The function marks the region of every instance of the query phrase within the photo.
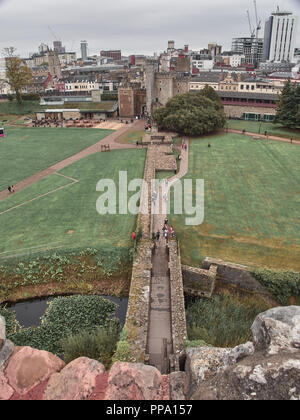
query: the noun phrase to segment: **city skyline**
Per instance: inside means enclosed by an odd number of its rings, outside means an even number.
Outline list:
[[[159,53],[167,48],[167,41],[172,38],[178,48],[188,43],[191,49],[195,50],[207,47],[208,42],[216,42],[223,46],[223,50],[230,50],[233,37],[251,36],[246,11],[249,10],[253,27],[256,26],[253,0],[226,0],[225,4],[220,0],[213,0],[208,3],[203,1],[189,0],[182,2],[167,0],[147,0],[141,3],[136,0],[130,0],[125,4],[118,0],[111,4],[101,4],[93,0],[88,0],[83,4],[77,0],[65,0],[48,2],[47,6],[37,0],[28,0],[25,5],[21,0],[0,0],[0,12],[3,17],[1,28],[0,49],[11,46],[17,47],[17,53],[25,58],[32,52],[37,52],[40,43],[46,43],[52,48],[55,34],[66,47],[66,51],[75,51],[80,57],[80,41],[85,38],[88,43],[88,49],[89,55],[99,54],[101,49],[121,49],[123,55],[135,54],[144,54],[151,55],[155,52]],[[263,38],[265,22],[278,5],[280,9],[292,11],[296,16],[300,16],[300,0],[275,1],[271,0],[257,0],[258,14],[262,28],[259,35]],[[300,47],[300,30],[298,26],[296,41],[296,47]],[[109,15],[113,23],[107,18]]]

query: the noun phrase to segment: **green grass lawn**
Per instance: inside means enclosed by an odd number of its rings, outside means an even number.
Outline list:
[[[273,123],[257,122],[252,121],[232,120],[228,120],[228,127],[231,129],[241,130],[246,129],[246,131],[255,133],[259,133],[264,134],[266,130],[269,135],[277,136],[278,137],[282,137],[290,139],[291,137],[296,139],[300,139],[300,130],[294,130],[282,127],[278,125]]]
[[[42,170],[96,143],[114,131],[112,130],[94,129],[84,128],[40,128],[6,127],[6,136],[0,139],[0,191],[6,189],[8,185],[14,185],[37,172]]]
[[[60,172],[65,175],[79,180],[79,182],[7,212],[0,215],[0,260],[10,255],[19,254],[55,247],[59,247],[63,249],[71,249],[98,246],[129,246],[131,242],[130,232],[135,228],[136,215],[99,215],[96,209],[96,202],[101,193],[96,191],[96,183],[103,178],[114,179],[118,185],[119,171],[128,171],[128,179],[143,178],[146,151],[134,149],[95,154],[87,157],[71,165]],[[7,209],[71,182],[57,174],[53,174],[31,186],[10,196],[6,199],[0,202],[0,213]]]
[[[22,105],[19,105],[15,99],[14,101],[12,101],[0,102],[0,118],[1,120],[1,116],[6,115],[6,119],[9,114],[16,115],[21,115],[32,114],[44,108],[39,105],[39,101],[24,101]]]
[[[40,101],[24,101],[22,105],[20,105],[15,101],[0,102],[0,119],[9,119],[9,115],[32,115],[39,111],[50,109],[59,109],[57,108],[72,109],[77,108],[87,110],[108,110],[112,108],[116,101],[103,101],[98,103],[88,102],[87,103],[81,102],[67,102],[63,105],[40,105]]]
[[[118,143],[127,144],[134,144],[138,141],[140,144],[142,141],[142,139],[145,134],[145,132],[144,130],[140,130],[138,131],[132,132],[125,134],[118,139],[117,141]]]
[[[185,226],[185,216],[173,215],[170,219],[176,230],[180,241],[183,263],[198,266],[203,258],[209,256],[244,264],[284,269],[289,268],[300,270],[299,254],[300,250],[300,146],[287,144],[268,140],[254,141],[248,136],[229,134],[208,137],[212,147],[207,148],[207,138],[191,141],[189,171],[185,178],[205,179],[205,215],[204,224],[197,226]]]

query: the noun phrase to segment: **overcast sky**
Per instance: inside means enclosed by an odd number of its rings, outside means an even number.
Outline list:
[[[80,55],[80,40],[88,40],[89,55],[98,54],[101,49],[122,49],[122,55],[135,54],[151,54],[167,49],[167,40],[174,40],[177,48],[181,47],[185,44],[189,44],[190,48],[195,50],[207,47],[208,42],[216,42],[223,45],[223,49],[227,50],[231,49],[231,41],[232,37],[249,36],[250,33],[246,11],[250,11],[253,27],[255,23],[254,5],[252,0],[98,0],[0,0],[0,51],[5,47],[12,46],[16,47],[18,53],[24,57],[28,57],[29,52],[36,52],[41,42],[52,46],[54,38],[49,29],[49,25],[59,40],[60,38],[68,51],[75,51]],[[283,10],[293,11],[295,15],[300,16],[300,0],[257,0],[259,19],[264,23],[272,11],[276,10],[277,5]],[[298,23],[297,46],[300,47],[300,23]],[[259,35],[263,36],[263,29]]]

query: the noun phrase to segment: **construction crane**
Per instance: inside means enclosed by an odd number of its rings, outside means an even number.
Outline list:
[[[251,38],[254,38],[255,36],[255,29],[252,29],[251,21],[250,16],[249,10],[247,10],[247,13],[249,25]]]
[[[259,22],[258,20],[257,7],[256,0],[252,0],[254,1],[255,14],[256,18],[256,39],[258,39],[258,35],[260,30],[261,30],[261,19]]]
[[[48,24],[48,28],[50,32],[56,41],[60,41],[60,40],[56,35],[50,26]]]

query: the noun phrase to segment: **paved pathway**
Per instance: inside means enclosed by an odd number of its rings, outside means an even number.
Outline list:
[[[64,168],[81,159],[90,155],[101,151],[101,145],[108,144],[111,150],[119,149],[123,149],[136,148],[136,145],[132,144],[125,144],[117,143],[116,140],[123,135],[128,132],[135,131],[143,129],[144,125],[144,120],[138,120],[132,124],[126,125],[103,139],[95,144],[62,161],[59,162],[25,179],[14,185],[17,192],[40,180]],[[5,198],[11,194],[6,190],[0,192],[0,200]]]
[[[267,135],[267,139],[272,140],[279,141],[287,143],[291,143],[290,139],[286,138],[279,137]],[[266,136],[263,134],[254,133],[246,131],[245,134],[245,135],[254,137],[258,137],[264,139],[266,139]],[[239,134],[243,134],[242,131],[239,130],[229,129],[228,132],[233,133]],[[300,145],[300,140],[297,140],[293,139],[292,144]],[[291,137],[292,139],[292,136]]]

